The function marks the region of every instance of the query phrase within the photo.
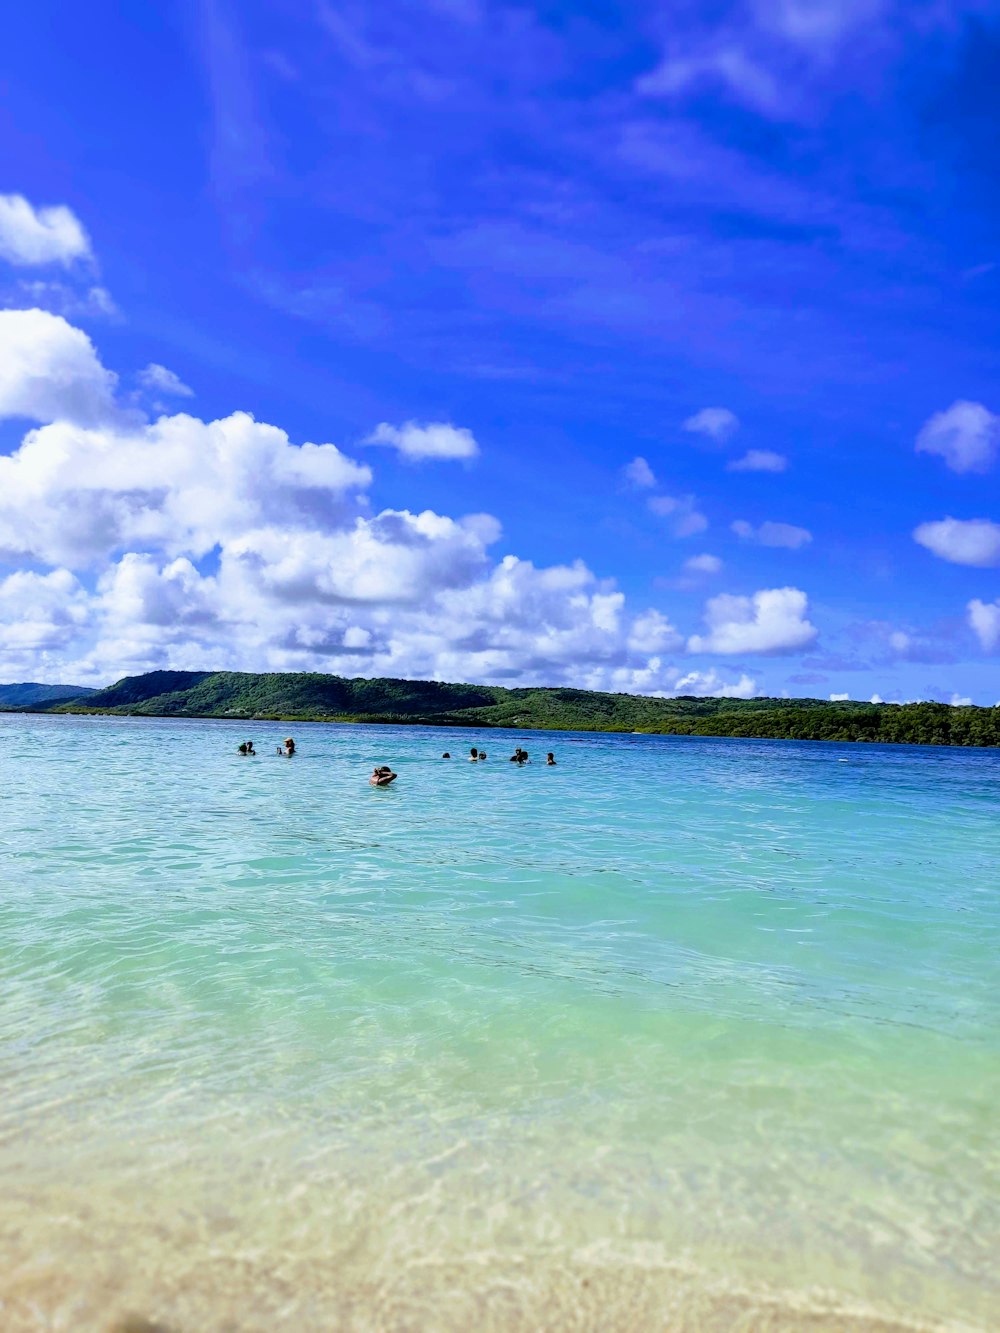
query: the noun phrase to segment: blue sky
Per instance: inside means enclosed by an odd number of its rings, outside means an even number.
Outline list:
[[[159,665],[328,670],[675,692],[1000,700],[1000,423],[996,140],[1000,3],[834,0],[521,7],[478,0],[239,6],[212,1],[196,5],[37,5],[9,15],[2,56],[0,274],[7,373],[0,376],[0,608],[3,678],[104,680]]]

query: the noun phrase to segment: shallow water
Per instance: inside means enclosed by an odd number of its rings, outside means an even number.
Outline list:
[[[164,1327],[170,1329],[810,1329],[991,1328],[999,1326],[1000,1005],[1000,753],[676,738],[463,732],[297,724],[294,760],[273,754],[288,725],[2,716],[0,736],[0,1327],[13,1330]],[[388,791],[368,788],[371,765],[388,760],[401,776]],[[533,753],[525,770],[505,762],[518,740]],[[463,761],[474,742],[491,750],[486,766]],[[258,759],[235,755],[244,734],[255,737]],[[538,762],[553,745],[559,766]]]

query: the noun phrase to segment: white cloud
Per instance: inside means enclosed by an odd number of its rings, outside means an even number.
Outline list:
[[[688,641],[688,651],[695,653],[741,654],[746,653],[774,654],[793,651],[806,646],[817,638],[817,630],[805,617],[808,611],[808,600],[804,592],[791,587],[758,591],[749,597],[724,594],[710,599],[706,605],[704,618],[710,631],[704,636],[692,636]]]
[[[704,574],[711,575],[720,572],[723,567],[723,561],[715,555],[705,553],[687,558],[682,567],[687,574]]]
[[[173,396],[184,397],[194,397],[194,392],[173,371],[157,363],[149,363],[145,368],[138,372],[137,379],[141,386],[151,391]]]
[[[647,503],[651,512],[670,521],[668,525],[673,536],[679,539],[698,534],[706,530],[709,526],[707,518],[697,510],[697,499],[692,495],[677,497],[661,495],[650,497]]]
[[[75,286],[66,282],[37,279],[19,279],[13,288],[0,291],[0,306],[13,309],[40,308],[65,317],[116,318],[120,312],[107,289],[98,285]]]
[[[850,697],[849,693],[846,692],[842,693],[830,693],[829,698],[829,702],[837,702],[848,701]]]
[[[763,546],[798,549],[812,541],[812,535],[807,529],[780,522],[765,521],[756,528],[744,520],[736,520],[731,525],[731,530],[743,540],[753,541]]]
[[[953,563],[976,567],[988,567],[1000,565],[1000,525],[985,519],[962,520],[946,517],[944,520],[922,523],[913,532],[914,539],[937,556]]]
[[[729,439],[738,429],[739,419],[731,410],[720,407],[706,407],[688,417],[682,424],[683,429],[689,432],[700,434],[720,443]]]
[[[38,309],[0,311],[0,417],[20,417],[46,422],[63,419],[89,425],[115,416],[114,395],[116,376],[102,366],[88,336],[60,316]]]
[[[122,549],[154,550],[199,558],[221,543],[278,518],[288,529],[329,523],[343,512],[346,493],[369,484],[371,471],[346,457],[332,444],[294,446],[284,431],[254,420],[248,413],[238,413],[213,423],[182,414],[137,427],[87,429],[59,421],[30,432],[15,454],[0,458],[0,554],[78,567],[89,565]]]
[[[656,478],[650,466],[645,458],[638,456],[623,468],[623,476],[628,484],[639,489],[647,489],[657,486]]]
[[[967,707],[972,705],[973,701],[970,696],[961,696],[957,693],[953,693],[949,701],[951,707]]]
[[[737,472],[757,472],[780,473],[787,469],[787,458],[783,455],[774,451],[762,450],[750,450],[742,457],[727,463],[727,470]]]
[[[959,399],[946,410],[933,415],[923,426],[917,437],[916,450],[942,456],[949,468],[957,473],[986,472],[993,464],[1000,449],[1000,415],[993,414],[981,404]]]
[[[60,206],[34,208],[22,195],[0,195],[0,257],[17,266],[35,266],[56,263],[67,265],[75,260],[91,258],[90,240],[80,222],[68,207]]]
[[[87,618],[86,592],[72,573],[64,568],[45,574],[29,571],[17,571],[0,581],[0,627],[4,652],[8,658],[16,654],[31,655],[62,647],[73,639]]]
[[[967,606],[969,624],[979,639],[984,650],[988,652],[993,651],[1000,643],[1000,600],[990,603],[985,603],[978,599],[973,599]]]
[[[672,692],[679,695],[685,694],[723,698],[734,698],[747,699],[755,697],[758,692],[756,681],[744,672],[737,682],[725,683],[713,669],[707,672],[689,672],[674,683]]]
[[[667,618],[657,611],[651,610],[633,619],[629,632],[628,645],[633,652],[641,654],[656,654],[683,648],[683,639]]]
[[[472,433],[467,429],[440,422],[430,422],[422,425],[414,421],[408,421],[401,428],[382,422],[363,443],[388,446],[396,449],[405,457],[412,460],[431,459],[471,459],[478,455],[479,447]]]
[[[871,696],[870,701],[873,704],[880,704],[884,703],[884,700],[880,694],[876,693]]]

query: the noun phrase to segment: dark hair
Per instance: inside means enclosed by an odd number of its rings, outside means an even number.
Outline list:
[[[449,758],[451,757],[449,752],[445,752],[442,754],[442,758]]]

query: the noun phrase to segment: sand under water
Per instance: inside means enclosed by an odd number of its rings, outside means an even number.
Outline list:
[[[0,729],[0,1329],[140,1332],[289,1329],[843,1330],[988,1329],[1000,1326],[998,897],[1000,756],[991,752],[659,738],[299,726],[294,759],[273,755],[287,725],[9,716]],[[538,757],[554,746],[558,768],[505,762],[517,741]],[[401,775],[388,791],[367,786],[372,764],[386,761]],[[482,742],[492,758],[468,765],[461,751]],[[258,759],[235,754],[245,735],[255,739]]]

